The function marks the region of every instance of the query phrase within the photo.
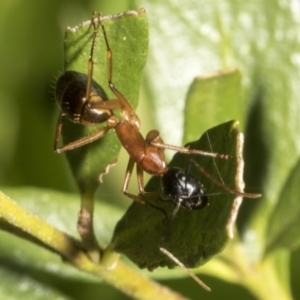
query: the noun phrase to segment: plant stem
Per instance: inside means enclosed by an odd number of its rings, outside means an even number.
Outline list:
[[[81,194],[81,208],[78,216],[77,229],[81,237],[82,243],[88,254],[91,260],[95,263],[99,263],[100,261],[101,252],[100,247],[95,236],[93,223],[94,201],[94,197],[89,194]]]
[[[94,275],[134,298],[145,300],[151,299],[182,300],[187,298],[144,277],[139,273],[118,261],[119,254],[106,251],[100,264],[93,263],[87,255],[82,244],[72,237],[57,229],[21,207],[0,191],[0,228],[39,245],[60,255],[67,261],[77,268],[81,270]]]

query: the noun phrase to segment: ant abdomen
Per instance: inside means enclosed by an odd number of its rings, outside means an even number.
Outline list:
[[[206,206],[208,202],[208,199],[203,189],[202,184],[192,177],[186,172],[178,168],[172,167],[167,170],[167,172],[161,177],[161,183],[163,194],[165,195],[177,204],[191,210],[200,209]]]
[[[101,102],[108,100],[108,98],[105,92],[102,88],[96,81],[92,80],[90,91],[88,97],[86,95],[88,76],[82,73],[73,71],[67,71],[62,75],[61,75],[56,84],[56,100],[62,111],[71,121],[85,125],[93,125],[105,122],[112,114],[111,110],[100,108]]]

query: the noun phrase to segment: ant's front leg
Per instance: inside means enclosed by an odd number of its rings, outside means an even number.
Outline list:
[[[164,214],[165,218],[168,219],[168,217],[166,213],[162,208],[155,205],[151,203],[147,200],[145,198],[150,197],[157,199],[161,199],[161,194],[157,193],[145,192],[144,188],[143,179],[143,170],[138,164],[137,167],[137,180],[140,192],[138,196],[127,192],[128,186],[131,176],[133,168],[135,163],[133,159],[131,158],[130,157],[126,171],[126,173],[123,186],[123,192],[126,196],[139,203],[144,205],[148,205],[160,211]]]
[[[123,189],[122,191],[126,196],[139,203],[145,205],[149,203],[140,197],[135,195],[128,192],[127,192],[134,165],[135,165],[135,163],[133,159],[131,157],[128,162],[127,168],[126,170],[125,177],[123,185]],[[139,178],[139,174],[138,177],[138,182],[139,188],[141,193],[144,193],[143,180],[143,178]]]

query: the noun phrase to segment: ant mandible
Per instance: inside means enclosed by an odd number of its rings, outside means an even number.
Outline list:
[[[109,44],[105,28],[102,22],[100,14],[94,12],[90,22],[94,30],[88,65],[88,75],[74,71],[66,71],[58,80],[56,86],[56,99],[61,109],[57,124],[54,145],[55,152],[59,153],[67,151],[83,146],[103,137],[109,130],[114,129],[122,145],[130,156],[123,185],[123,193],[132,199],[143,204],[148,202],[140,197],[127,192],[128,186],[134,165],[136,164],[137,178],[140,194],[144,194],[143,172],[162,177],[162,189],[164,194],[180,206],[190,209],[198,209],[204,207],[207,203],[207,198],[200,183],[189,174],[190,165],[186,171],[176,168],[167,166],[163,150],[168,149],[187,154],[196,154],[227,159],[228,155],[197,150],[165,144],[161,138],[157,130],[151,130],[144,139],[140,132],[140,121],[131,105],[125,97],[115,86],[112,81],[112,66],[113,54]],[[95,44],[98,33],[99,26],[101,27],[107,51],[108,85],[110,89],[117,99],[109,99],[101,86],[93,80],[94,52]],[[85,126],[95,125],[106,122],[105,126],[82,138],[61,146],[58,145],[63,124],[63,117],[67,117],[75,123],[79,123]],[[239,192],[226,186],[205,172],[195,161],[191,160],[190,164],[194,164],[201,172],[215,183],[231,193],[245,197],[255,198],[259,195]],[[116,109],[120,109],[120,121],[112,112]]]

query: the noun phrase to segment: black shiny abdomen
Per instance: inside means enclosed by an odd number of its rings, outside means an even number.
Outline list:
[[[66,114],[68,118],[76,123],[81,123],[85,125],[89,125],[98,124],[106,121],[112,113],[110,110],[100,109],[97,108],[97,103],[108,100],[108,98],[105,92],[102,88],[96,81],[92,80],[91,90],[89,94],[90,98],[86,101],[85,99],[86,95],[86,88],[88,76],[82,73],[73,71],[67,71],[62,75],[61,75],[56,84],[56,99],[62,111]]]

